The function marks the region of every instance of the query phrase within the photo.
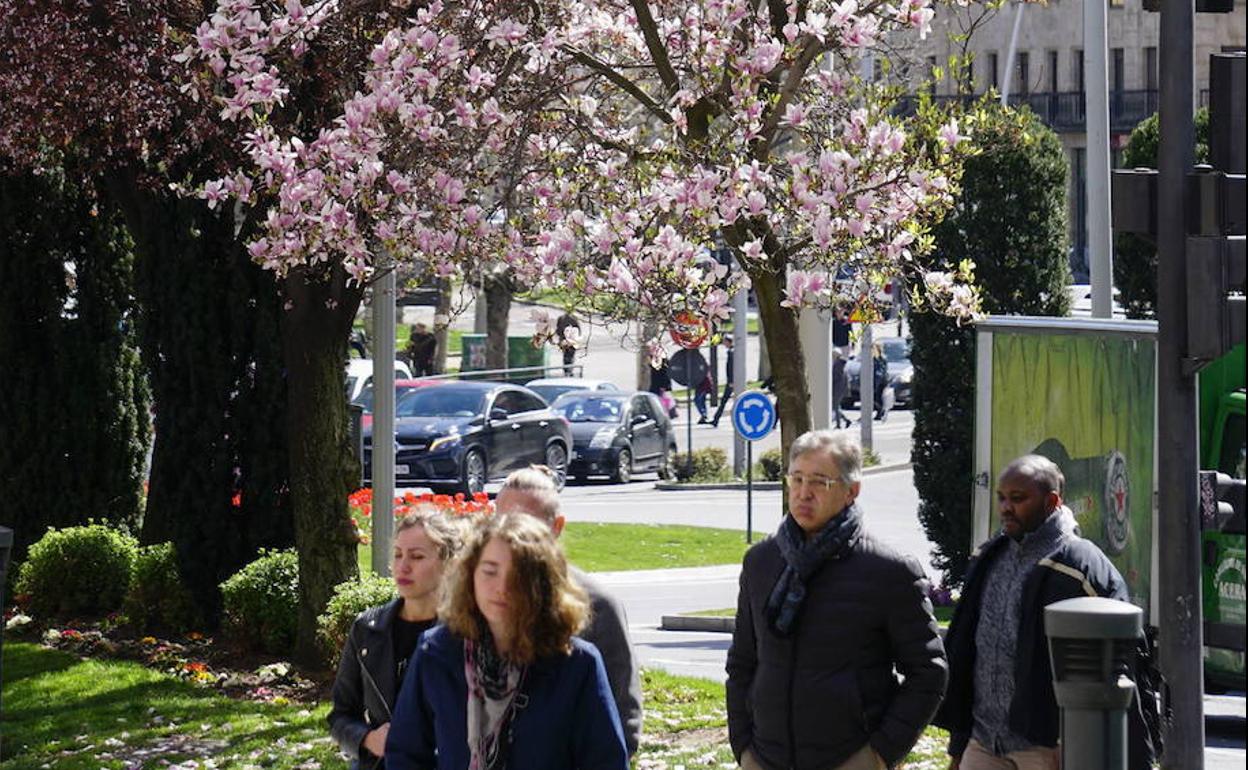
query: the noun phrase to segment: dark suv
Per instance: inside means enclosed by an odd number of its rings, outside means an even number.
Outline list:
[[[562,394],[552,405],[552,409],[570,421],[574,447],[569,472],[580,481],[591,475],[608,475],[614,482],[627,483],[636,472],[654,471],[663,479],[672,477],[676,446],[671,423],[657,397],[650,393],[636,392],[611,392],[583,390]]]
[[[492,382],[451,382],[436,387],[416,389],[404,394],[396,405],[395,478],[399,486],[429,486],[436,494],[462,491],[468,494],[482,492],[487,482],[503,478],[512,471],[535,463],[549,466],[561,488],[566,477],[571,438],[568,422],[553,412],[539,396],[523,387]],[[365,483],[371,484],[372,434],[371,427],[364,434]]]

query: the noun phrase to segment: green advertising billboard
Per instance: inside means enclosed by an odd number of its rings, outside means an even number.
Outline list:
[[[1029,452],[1047,456],[1060,466],[1066,479],[1064,502],[1073,511],[1083,536],[1099,544],[1128,582],[1133,602],[1149,612],[1152,575],[1153,536],[1156,350],[1153,325],[1049,319],[1030,325],[1015,326],[1021,319],[996,319],[1001,325],[980,325],[980,344],[990,346],[980,354],[980,388],[985,382],[983,367],[988,366],[990,389],[981,395],[980,419],[988,423],[990,439],[979,454],[989,509],[982,519],[992,533],[1001,526],[995,510],[995,478],[1012,459]]]

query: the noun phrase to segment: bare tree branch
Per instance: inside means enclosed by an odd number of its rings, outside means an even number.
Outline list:
[[[631,0],[631,4],[635,13],[645,41],[660,78],[669,95],[675,94],[680,88],[677,75],[669,59],[667,52],[659,35],[656,23],[651,13],[646,0]]]
[[[629,94],[656,117],[668,124],[674,123],[672,116],[658,103],[636,84],[629,80],[610,66],[587,53],[565,46],[564,49],[579,63],[599,73],[611,82]]]

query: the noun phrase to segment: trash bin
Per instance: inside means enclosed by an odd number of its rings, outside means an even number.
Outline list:
[[[481,370],[487,369],[486,342],[486,335],[480,334],[464,334],[461,338],[461,359],[460,368],[461,372]]]
[[[1056,699],[1061,711],[1061,729],[1062,767],[1126,770],[1128,757],[1127,710],[1135,694],[1136,686],[1130,675],[1134,669],[1136,645],[1143,632],[1143,610],[1129,603],[1100,597],[1082,597],[1053,603],[1045,608],[1045,628],[1049,643]]]
[[[508,368],[543,367],[547,366],[547,346],[533,347],[532,338],[527,336],[508,336],[507,353]],[[512,382],[523,383],[530,380],[547,376],[545,371],[532,370],[518,373],[507,378]]]

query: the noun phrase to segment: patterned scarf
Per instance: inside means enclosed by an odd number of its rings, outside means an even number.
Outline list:
[[[856,541],[860,530],[861,514],[856,504],[851,504],[838,515],[832,518],[811,540],[807,540],[804,531],[791,516],[784,516],[775,538],[786,564],[770,594],[766,606],[766,615],[771,628],[779,636],[787,638],[792,632],[806,595],[806,581],[827,562],[841,559],[849,552]]]
[[[499,654],[488,628],[483,622],[479,641],[464,640],[465,672],[468,688],[467,721],[468,742],[471,754],[469,770],[503,770],[507,765],[512,736],[512,724],[516,711],[525,707],[527,698],[521,693],[527,671],[526,667],[509,662]]]

